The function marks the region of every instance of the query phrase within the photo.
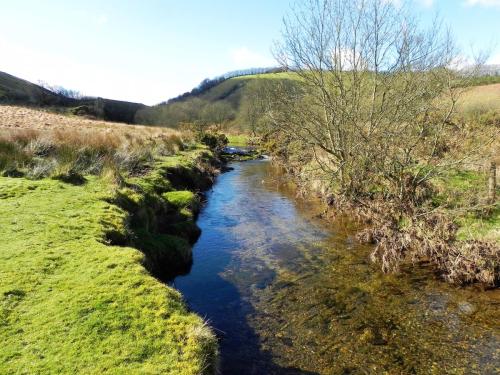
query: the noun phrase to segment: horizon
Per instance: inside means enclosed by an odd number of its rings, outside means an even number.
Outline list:
[[[213,78],[235,70],[278,66],[271,53],[272,44],[279,39],[283,17],[289,12],[294,0],[278,0],[270,3],[260,0],[250,3],[235,3],[228,0],[218,0],[208,4],[198,0],[182,3],[171,1],[156,1],[146,4],[135,3],[122,4],[115,0],[102,4],[94,0],[81,4],[71,4],[58,0],[47,3],[28,1],[4,4],[0,20],[0,49],[3,53],[0,62],[0,70],[34,83],[43,82],[79,91],[84,95],[142,103],[149,105],[157,104],[189,91],[206,78]],[[500,64],[500,53],[494,33],[497,18],[500,14],[500,0],[411,0],[411,8],[421,18],[424,25],[431,22],[437,13],[451,29],[459,45],[465,50],[490,51],[489,64]],[[398,6],[402,0],[390,0]]]

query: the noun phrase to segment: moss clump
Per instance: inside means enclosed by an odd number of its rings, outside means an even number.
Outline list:
[[[189,272],[192,262],[192,253],[190,245],[186,239],[180,237],[184,235],[181,233],[176,233],[176,235],[162,234],[153,234],[142,229],[136,231],[136,242],[145,256],[144,264],[149,271],[163,279],[168,280],[177,275]]]
[[[181,191],[175,191],[167,192],[162,195],[170,204],[179,209],[185,208],[187,207],[191,208],[197,206],[198,202],[197,196],[193,192],[186,190]]]
[[[138,186],[146,193],[153,194],[160,194],[164,192],[169,191],[173,189],[171,182],[167,179],[164,173],[161,173],[161,170],[155,170],[145,176],[133,178],[131,178],[127,181]]]

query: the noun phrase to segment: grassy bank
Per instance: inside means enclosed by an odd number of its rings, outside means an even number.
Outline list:
[[[187,146],[191,141],[179,133],[148,128],[93,124],[77,128],[65,127],[62,120],[55,128],[45,129],[41,127],[12,128],[4,117],[0,137],[0,273],[2,277],[0,288],[0,373],[136,373],[211,374],[215,372],[217,356],[217,341],[211,330],[200,317],[188,311],[179,292],[159,281],[189,270],[192,259],[190,243],[200,235],[195,220],[199,204],[197,192],[209,186],[215,172],[213,155],[205,149]]]
[[[152,222],[159,204],[184,210],[183,214],[191,217],[192,213],[188,208],[194,197],[192,193],[169,191],[154,202],[155,193],[136,188],[141,185],[160,190],[168,188],[169,182],[161,186],[152,182],[154,174],[150,174],[126,187],[118,188],[115,181],[105,177],[88,176],[85,184],[75,185],[52,179],[33,180],[4,177],[0,178],[0,194],[2,209],[0,220],[2,283],[0,293],[2,307],[0,316],[2,348],[0,352],[0,373],[151,373],[196,374],[213,372],[217,341],[201,318],[187,311],[180,294],[151,276],[145,268],[177,267],[190,261],[189,243],[177,236],[158,233]],[[192,154],[180,157],[164,158],[159,165],[174,168],[190,165]],[[144,241],[142,251],[128,246],[115,246],[111,243],[132,244]],[[128,193],[126,201],[133,204],[126,209],[124,192]],[[122,202],[122,208],[112,202]]]

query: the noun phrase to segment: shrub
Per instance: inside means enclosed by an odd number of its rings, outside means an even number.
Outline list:
[[[154,158],[150,150],[146,149],[136,149],[130,150],[125,148],[121,148],[114,153],[114,159],[119,169],[127,171],[131,174],[139,174],[145,170],[147,170],[149,166],[154,160]]]
[[[27,171],[26,176],[31,179],[38,179],[50,176],[57,166],[57,160],[53,158],[49,159],[45,158],[35,157],[31,162],[28,167]]]
[[[200,142],[210,148],[211,150],[219,152],[227,145],[229,141],[225,134],[218,133],[214,133],[206,132],[207,133],[203,133],[200,139]]]

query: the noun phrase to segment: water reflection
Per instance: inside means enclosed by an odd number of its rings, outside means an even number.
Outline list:
[[[233,164],[234,170],[221,175],[208,196],[208,201],[197,221],[203,233],[194,247],[194,263],[190,274],[176,278],[174,284],[184,295],[190,307],[209,320],[221,339],[222,374],[319,374],[366,373],[493,373],[498,366],[499,334],[497,326],[499,321],[498,308],[500,299],[497,290],[479,294],[470,289],[458,289],[435,280],[431,271],[421,266],[418,272],[407,268],[401,275],[383,275],[368,260],[369,249],[353,240],[353,225],[347,220],[328,225],[317,218],[322,208],[312,200],[295,200],[294,191],[278,180],[279,176],[266,160]]]

